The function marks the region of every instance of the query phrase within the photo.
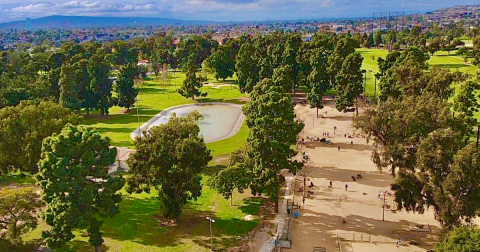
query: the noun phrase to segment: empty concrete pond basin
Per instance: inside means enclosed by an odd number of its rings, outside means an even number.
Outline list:
[[[183,105],[169,108],[164,110],[142,125],[130,134],[131,138],[134,139],[142,132],[147,129],[167,122],[174,112],[178,116],[184,117],[191,111],[196,110],[205,118],[197,123],[200,129],[200,135],[203,135],[205,142],[212,142],[228,138],[236,134],[242,125],[244,118],[241,105],[228,103],[207,103],[203,104],[195,104]]]

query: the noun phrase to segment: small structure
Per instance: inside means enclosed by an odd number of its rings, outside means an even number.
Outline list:
[[[137,66],[145,66],[145,67],[149,65],[150,63],[150,61],[148,60],[140,60],[137,62]]]
[[[126,162],[130,155],[135,152],[135,150],[123,147],[110,147],[112,148],[116,148],[117,150],[117,154],[115,160],[115,162],[109,166],[108,174],[115,173],[121,171],[129,172],[129,168]]]

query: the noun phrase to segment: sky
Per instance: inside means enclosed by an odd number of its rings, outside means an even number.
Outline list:
[[[371,16],[373,12],[391,12],[420,13],[457,5],[471,5],[476,3],[480,0],[154,0],[72,0],[0,0],[0,22],[6,22],[55,15],[98,16],[174,18],[186,20],[229,21],[254,21],[277,20],[312,19],[362,17]]]

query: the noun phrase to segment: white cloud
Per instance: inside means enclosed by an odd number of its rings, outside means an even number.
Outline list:
[[[372,11],[387,11],[391,10],[423,12],[454,5],[471,4],[471,0],[405,0],[401,1],[395,0],[68,0],[64,1],[58,0],[0,0],[0,22],[23,19],[27,17],[34,18],[51,15],[79,15],[102,16],[127,16],[150,17],[167,17],[183,19],[199,19],[217,21],[244,20],[289,19],[305,18],[342,17],[351,16],[355,17],[364,16],[370,16]]]

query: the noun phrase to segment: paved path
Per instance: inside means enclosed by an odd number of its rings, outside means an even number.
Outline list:
[[[287,182],[287,185],[283,202],[280,209],[279,210],[279,214],[275,221],[277,224],[277,230],[276,235],[265,242],[260,250],[260,252],[271,252],[275,249],[276,245],[275,243],[276,237],[281,237],[283,233],[284,225],[285,227],[285,222],[287,215],[287,203],[291,196],[290,194],[291,184],[294,178],[294,177],[290,176],[286,178]]]

